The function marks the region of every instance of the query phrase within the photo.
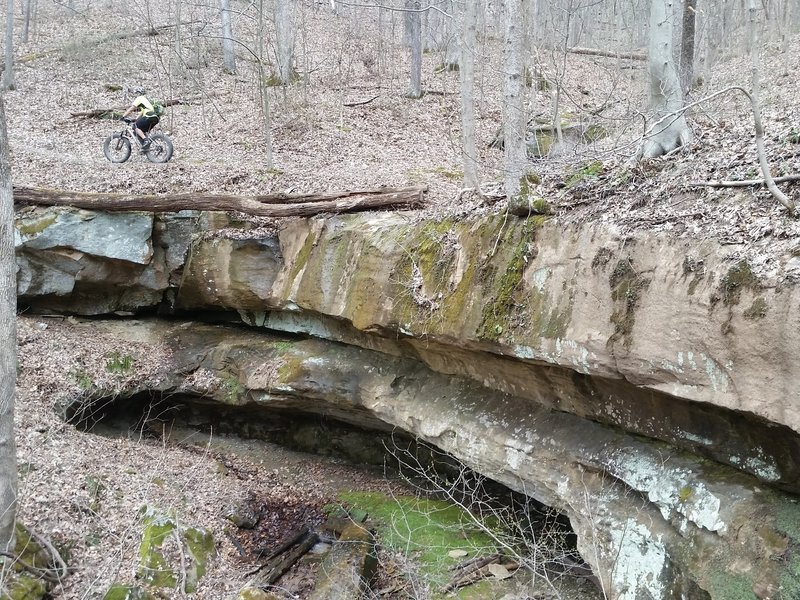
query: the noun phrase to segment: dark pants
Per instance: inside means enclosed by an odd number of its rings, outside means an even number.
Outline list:
[[[135,127],[140,130],[146,135],[159,121],[159,117],[155,116],[150,117],[140,116],[135,122]]]

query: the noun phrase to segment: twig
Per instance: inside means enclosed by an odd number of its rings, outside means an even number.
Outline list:
[[[363,105],[370,103],[376,99],[380,97],[380,93],[379,95],[376,95],[371,98],[367,100],[351,102],[347,102],[343,103],[343,106],[348,107],[353,107]]]
[[[748,187],[766,185],[767,183],[765,179],[751,179],[749,180],[719,180],[697,181],[693,181],[686,184],[687,187],[706,187],[719,188],[730,187],[734,188],[739,187]],[[793,175],[789,175],[773,178],[774,184],[787,182],[800,181],[800,173]]]
[[[29,535],[35,539],[40,545],[45,547],[50,554],[54,564],[56,562],[61,569],[59,576],[60,579],[65,578],[68,574],[69,569],[66,563],[56,548],[52,544],[50,541],[31,528],[28,528]]]
[[[61,579],[56,575],[50,574],[56,569],[47,569],[33,566],[27,563],[19,557],[9,552],[0,550],[0,556],[4,556],[13,560],[15,564],[19,564],[24,569],[34,575],[52,583],[60,583]]]

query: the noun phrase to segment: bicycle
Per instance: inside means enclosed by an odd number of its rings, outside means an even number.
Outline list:
[[[106,158],[113,163],[123,163],[130,158],[134,145],[141,147],[139,139],[134,130],[135,119],[124,119],[125,126],[122,130],[107,137],[103,145],[103,152]],[[171,159],[174,150],[172,141],[167,134],[157,133],[149,136],[151,143],[147,149],[141,149],[149,161],[156,163],[165,163]]]

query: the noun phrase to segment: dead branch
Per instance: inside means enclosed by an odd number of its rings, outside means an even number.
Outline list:
[[[294,546],[304,539],[309,532],[309,526],[304,526],[299,530],[291,534],[286,540],[282,542],[270,553],[265,557],[266,561],[272,559]]]
[[[285,573],[304,555],[316,544],[319,538],[316,532],[307,532],[303,539],[291,551],[287,552],[281,557],[280,555],[269,561],[257,570],[258,571],[252,579],[248,582],[246,587],[262,587],[270,585],[274,583]]]
[[[790,199],[777,187],[775,179],[771,176],[764,143],[764,130],[761,118],[760,107],[757,101],[747,90],[739,86],[730,86],[719,91],[706,96],[684,106],[677,110],[663,116],[649,127],[643,136],[643,140],[654,134],[655,130],[670,119],[675,118],[695,106],[731,91],[738,91],[745,95],[750,102],[753,115],[757,154],[764,181],[774,198],[780,202],[789,212],[792,216],[796,216],[796,207],[794,201]],[[663,126],[668,127],[669,123]]]
[[[176,212],[182,210],[194,210],[236,212],[265,217],[311,216],[322,213],[340,213],[392,208],[418,208],[424,204],[423,195],[427,188],[423,185],[404,188],[382,188],[311,194],[288,194],[282,193],[248,196],[204,194],[136,195],[117,193],[94,193],[19,187],[14,187],[14,200],[16,205],[70,206],[84,209],[114,212],[138,211],[155,212]]]
[[[642,61],[647,61],[647,54],[642,52],[622,52],[610,51],[594,48],[573,47],[566,49],[568,53],[595,56]]]
[[[353,107],[363,105],[370,103],[380,97],[380,95],[376,95],[369,99],[361,101],[349,102],[347,102],[343,103],[343,106],[348,107]]]
[[[763,179],[752,179],[748,180],[719,180],[697,181],[687,182],[686,187],[703,187],[722,188],[729,187],[733,188],[742,187],[750,187],[766,185],[768,183]],[[796,174],[773,178],[774,183],[780,183],[800,181],[800,174]]]

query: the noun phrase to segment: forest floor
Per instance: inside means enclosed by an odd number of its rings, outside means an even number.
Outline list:
[[[41,2],[27,43],[16,29],[16,89],[5,95],[14,185],[70,190],[156,193],[189,192],[259,194],[279,191],[314,192],[367,187],[427,184],[427,205],[418,216],[464,218],[505,211],[505,201],[461,189],[459,73],[437,70],[438,54],[425,53],[423,86],[428,92],[419,100],[406,98],[408,63],[400,18],[390,14],[383,22],[332,15],[327,4],[305,3],[298,10],[298,83],[270,90],[273,163],[267,161],[256,65],[252,57],[255,37],[250,4],[233,24],[242,44],[237,75],[223,72],[214,9],[190,4],[183,6],[180,56],[175,51],[175,5],[166,1],[137,4],[74,2],[71,7]],[[270,489],[272,501],[318,507],[340,488],[389,491],[395,486],[380,474],[275,448],[269,459],[232,458],[222,444],[165,445],[131,436],[107,437],[79,432],[56,417],[52,402],[76,385],[74,373],[80,369],[99,379],[110,340],[75,340],[67,325],[25,317],[19,319],[20,361],[18,419],[21,520],[62,543],[72,543],[77,570],[56,590],[55,597],[71,600],[97,598],[115,578],[130,578],[135,561],[137,511],[147,502],[175,507],[188,492],[196,499],[196,522],[213,523],[214,533],[226,540],[219,507],[247,500],[254,489]],[[742,93],[730,92],[702,104],[689,117],[695,141],[670,157],[632,165],[645,97],[645,64],[570,54],[561,80],[566,111],[607,128],[609,136],[592,144],[571,146],[529,165],[542,178],[534,193],[546,199],[565,227],[595,219],[624,233],[643,228],[660,235],[716,238],[734,247],[764,274],[780,273],[786,256],[800,251],[800,225],[761,187],[715,189],[690,183],[715,179],[737,180],[759,178],[750,105]],[[775,175],[800,173],[800,109],[791,75],[800,71],[800,41],[763,48],[762,99],[768,159]],[[178,99],[159,127],[174,139],[176,154],[167,165],[151,165],[139,154],[120,166],[108,163],[102,153],[102,140],[119,125],[109,120],[78,118],[73,114],[103,108],[124,109],[131,98],[125,86],[142,86],[161,99]],[[484,191],[501,189],[503,153],[489,146],[501,123],[501,44],[491,36],[479,60],[477,100],[478,167]],[[239,561],[234,543],[223,542],[221,557],[206,576],[197,598],[233,598],[247,568]],[[749,89],[749,57],[734,55],[708,75],[691,101],[736,84]],[[530,113],[545,115],[552,109],[554,88],[533,95]],[[149,13],[159,35],[125,35],[147,27]],[[557,56],[541,56],[544,72],[552,75]],[[788,195],[797,197],[797,186],[781,186]],[[254,226],[277,224],[253,218]]]

